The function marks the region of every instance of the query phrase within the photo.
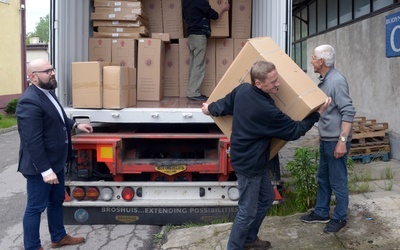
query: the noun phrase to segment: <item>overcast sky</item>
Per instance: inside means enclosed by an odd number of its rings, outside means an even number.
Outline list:
[[[25,1],[26,7],[26,32],[34,32],[36,26],[39,22],[40,21],[40,17],[45,17],[48,13],[49,15],[50,7],[50,0],[27,0]]]

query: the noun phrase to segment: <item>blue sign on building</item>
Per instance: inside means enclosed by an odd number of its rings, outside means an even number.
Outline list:
[[[400,12],[399,12],[386,16],[386,57],[393,57],[400,56]]]

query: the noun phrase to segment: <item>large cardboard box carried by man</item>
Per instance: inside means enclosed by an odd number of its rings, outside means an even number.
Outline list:
[[[295,120],[302,120],[317,109],[325,101],[327,97],[318,87],[288,55],[283,51],[279,47],[271,38],[267,37],[249,39],[218,84],[208,99],[207,103],[210,103],[223,97],[240,84],[248,84],[251,82],[250,77],[250,69],[254,62],[261,60],[266,60],[274,63],[278,71],[280,85],[278,93],[271,96],[274,100],[278,108]],[[232,116],[225,116],[223,117],[212,117],[225,135],[230,138],[232,127]],[[271,147],[270,158],[274,157],[285,144],[285,141],[274,138],[271,142]]]

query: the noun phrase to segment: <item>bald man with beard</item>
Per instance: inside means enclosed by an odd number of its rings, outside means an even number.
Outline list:
[[[18,171],[27,179],[27,204],[23,219],[24,241],[24,248],[28,250],[35,250],[42,249],[40,238],[40,222],[42,212],[47,209],[48,226],[51,237],[51,247],[56,248],[66,245],[73,245],[85,242],[84,237],[73,237],[67,234],[63,222],[63,205],[65,188],[64,183],[64,167],[71,157],[72,148],[71,141],[71,130],[75,128],[90,134],[94,129],[88,124],[79,124],[67,117],[54,92],[57,86],[57,82],[55,78],[55,70],[49,62],[40,58],[29,63],[27,70],[29,78],[31,84],[22,95],[17,104],[16,112],[20,142]]]

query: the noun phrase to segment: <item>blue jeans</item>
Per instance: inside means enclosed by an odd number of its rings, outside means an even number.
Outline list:
[[[188,84],[187,97],[196,97],[201,95],[200,90],[201,85],[203,81],[205,75],[206,61],[207,37],[204,35],[195,35],[191,34],[193,35],[189,35],[188,40],[190,57],[189,74],[189,80]]]
[[[234,221],[227,246],[227,250],[232,250],[237,249],[243,250],[244,244],[253,242],[256,240],[259,229],[265,217],[275,198],[275,194],[271,182],[268,169],[265,169],[264,174],[257,176],[245,176],[236,172],[240,197],[238,203],[238,212]]]
[[[45,184],[41,175],[23,175],[27,180],[27,205],[23,219],[24,243],[25,250],[36,250],[41,247],[40,234],[39,232],[40,228],[41,214],[47,207],[47,217],[49,230],[52,242],[59,242],[66,234],[65,228],[63,222],[63,204],[65,192],[64,185],[64,169],[57,174],[59,184]]]
[[[334,213],[331,219],[343,220],[347,220],[347,212],[349,201],[348,181],[347,162],[347,154],[340,158],[336,159],[334,156],[334,152],[337,142],[325,141],[321,141],[320,146],[320,161],[317,175],[318,185],[317,197],[315,209],[316,214],[323,217],[329,217],[331,196],[332,190],[335,195],[337,203],[334,209]],[[350,142],[346,142],[347,153],[350,148]]]

